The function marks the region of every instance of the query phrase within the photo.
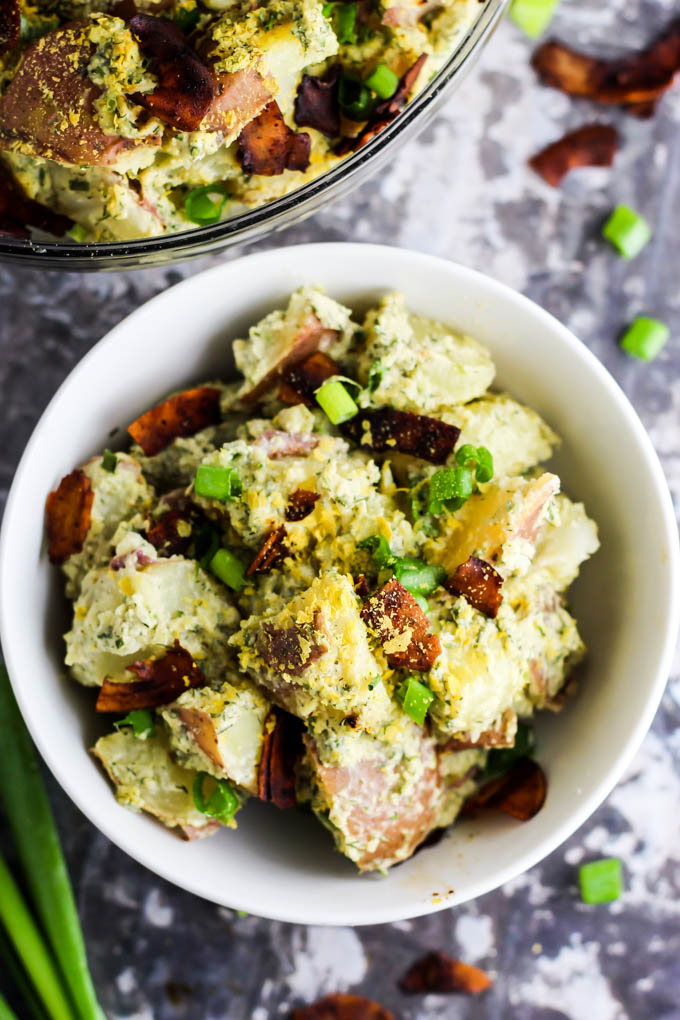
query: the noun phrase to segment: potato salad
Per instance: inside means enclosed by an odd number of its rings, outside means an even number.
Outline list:
[[[25,237],[30,227],[82,241],[126,241],[215,223],[284,195],[324,173],[383,130],[436,73],[463,40],[487,0],[359,0],[352,2],[305,0],[5,0],[0,37],[0,232]]]
[[[48,553],[61,570],[73,611],[64,660],[72,678],[89,689],[102,730],[92,751],[110,777],[118,801],[193,839],[236,824],[250,797],[270,802],[272,811],[294,808],[313,812],[339,850],[361,871],[386,871],[441,834],[460,815],[489,809],[526,821],[541,808],[547,779],[534,757],[532,720],[537,710],[559,711],[575,686],[573,671],[586,651],[567,603],[567,590],[598,545],[597,528],[582,505],[562,492],[558,475],[543,467],[560,440],[535,411],[492,387],[495,369],[490,353],[474,339],[408,310],[400,293],[389,294],[361,317],[314,286],[304,286],[232,344],[238,380],[209,380],[166,396],[129,425],[129,447],[96,455],[66,476],[46,500]]]

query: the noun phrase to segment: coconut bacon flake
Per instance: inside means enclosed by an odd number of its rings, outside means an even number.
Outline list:
[[[283,675],[299,676],[314,662],[327,652],[328,648],[322,629],[322,622],[318,615],[314,623],[295,624],[289,627],[278,627],[265,622],[260,629],[256,643],[257,651],[267,665],[277,672]]]
[[[567,134],[559,140],[549,145],[529,160],[529,166],[550,185],[556,188],[571,170],[584,167],[608,167],[612,165],[619,146],[619,133],[611,126],[595,122]]]
[[[295,99],[295,123],[302,127],[310,127],[331,138],[337,137],[340,133],[341,125],[340,111],[338,101],[338,90],[339,76],[338,69],[334,68],[330,75],[325,79],[304,74]]]
[[[152,456],[160,452],[175,438],[189,436],[211,425],[217,424],[220,418],[220,390],[213,387],[200,387],[176,395],[146,412],[128,427],[128,432],[147,456]]]
[[[62,479],[56,490],[50,492],[46,501],[46,526],[49,558],[52,563],[61,564],[71,556],[81,551],[91,523],[91,512],[94,496],[90,480],[81,469],[76,469]]]
[[[413,964],[399,982],[400,989],[407,994],[420,993],[445,993],[460,992],[472,995],[477,995],[491,987],[492,981],[484,971],[474,966],[465,963],[442,952],[430,952]]]
[[[398,452],[415,456],[435,464],[444,464],[453,450],[460,435],[460,428],[427,416],[401,411],[387,407],[361,412],[342,426],[342,431],[359,445],[368,447],[377,452]]]
[[[368,599],[361,610],[361,617],[365,624],[377,634],[389,663],[392,667],[426,671],[430,669],[442,651],[440,640],[437,635],[431,632],[428,618],[410,593],[394,577]]]
[[[204,686],[206,682],[202,671],[188,651],[176,641],[173,647],[161,658],[136,661],[128,665],[127,669],[139,678],[134,682],[113,682],[105,677],[96,704],[96,711],[101,712],[128,712],[134,709],[152,709],[172,702],[188,689]]]
[[[329,995],[312,1004],[295,1009],[290,1015],[290,1020],[395,1020],[394,1013],[372,1000],[357,995],[344,993]]]
[[[244,173],[268,176],[278,176],[286,170],[305,172],[309,166],[311,150],[311,137],[306,133],[296,133],[286,124],[277,102],[271,101],[260,114],[244,127],[238,138],[238,151]]]
[[[303,403],[310,407],[317,407],[314,394],[326,380],[336,375],[342,374],[340,366],[327,354],[322,351],[317,351],[291,368],[283,378],[277,397],[284,403],[293,405]]]
[[[446,583],[447,590],[453,594],[463,596],[471,606],[491,618],[496,617],[503,599],[502,592],[503,578],[489,563],[475,556],[470,556],[468,560],[458,567],[455,573]]]
[[[382,102],[376,107],[372,116],[357,136],[344,138],[335,149],[336,154],[345,155],[361,148],[374,138],[396,118],[406,103],[422,69],[427,59],[427,54],[422,54],[404,74],[400,80],[397,90],[391,98]]]
[[[197,130],[211,105],[215,94],[215,84],[210,71],[190,46],[180,29],[169,20],[144,13],[138,13],[129,19],[128,25],[139,43],[143,55],[149,60],[151,69],[158,78],[159,83],[152,93],[133,93],[130,98],[169,125],[180,131],[193,131]]]
[[[303,749],[302,735],[303,726],[300,720],[278,708],[274,708],[266,721],[262,752],[258,768],[258,799],[274,803],[278,808],[285,810],[296,806],[297,800],[296,796],[295,769]]]
[[[270,532],[246,572],[246,577],[250,577],[257,573],[267,572],[274,564],[278,560],[285,556],[287,552],[284,542],[286,537],[286,527],[282,525]]]
[[[312,513],[316,503],[320,497],[319,493],[303,489],[297,489],[290,494],[285,513],[286,520],[292,522],[300,521],[304,519]]]
[[[672,85],[680,67],[680,19],[675,19],[649,49],[614,60],[600,59],[572,49],[555,40],[548,41],[537,49],[532,58],[532,65],[542,82],[573,96],[591,99],[604,104],[622,106],[637,116],[650,116],[657,102]]]
[[[501,811],[520,821],[527,821],[534,817],[544,805],[547,793],[547,782],[544,772],[538,763],[526,756],[518,760],[509,771],[485,784],[476,794],[464,803],[461,814],[472,815],[487,808]]]

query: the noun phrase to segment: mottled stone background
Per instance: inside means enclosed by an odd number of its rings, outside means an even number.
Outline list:
[[[352,989],[378,999],[406,1020],[488,1018],[492,1020],[678,1020],[680,1014],[680,677],[677,667],[654,725],[626,777],[598,812],[562,849],[514,883],[469,905],[412,922],[355,930],[296,927],[233,914],[172,888],[127,858],[89,825],[52,781],[50,789],[74,878],[97,986],[111,1020],[268,1020],[330,991]],[[277,244],[326,239],[381,241],[432,252],[482,269],[528,294],[576,331],[614,373],[649,428],[676,497],[680,495],[680,87],[665,99],[654,121],[642,122],[537,87],[527,61],[532,47],[511,24],[503,24],[473,74],[425,133],[401,153],[389,170],[345,201],[275,239]],[[35,421],[61,380],[91,345],[133,308],[174,282],[220,260],[216,257],[176,268],[87,277],[0,268],[1,484],[4,492]],[[612,53],[643,43],[678,10],[678,0],[563,0],[553,31],[566,40]],[[618,124],[624,140],[613,171],[583,171],[554,191],[526,169],[526,156],[569,129],[596,119]],[[434,996],[408,1001],[396,990],[395,979],[424,948],[442,948],[490,971],[495,987],[479,1001]],[[617,201],[629,202],[654,224],[654,241],[633,264],[619,260],[598,235],[603,218]],[[615,905],[593,908],[580,904],[574,880],[580,860],[601,854],[622,856],[627,890]],[[652,365],[637,364],[617,351],[617,335],[630,319],[642,311],[669,322],[674,337]]]

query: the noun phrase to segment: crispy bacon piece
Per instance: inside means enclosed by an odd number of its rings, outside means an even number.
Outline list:
[[[277,103],[271,100],[257,117],[244,127],[238,138],[239,155],[244,173],[268,176],[277,176],[287,170],[304,172],[310,163],[311,139],[307,133],[295,133],[285,122]]]
[[[212,387],[198,387],[173,396],[143,414],[130,425],[127,431],[147,456],[152,456],[160,452],[174,439],[181,436],[190,436],[203,429],[218,422],[220,417],[220,390]]]
[[[399,982],[400,989],[406,993],[442,993],[461,992],[473,995],[477,995],[489,988],[492,983],[491,979],[480,969],[449,956],[442,952],[430,952],[413,964]]]
[[[284,525],[281,526],[271,531],[253,560],[246,572],[246,577],[251,577],[257,572],[262,573],[267,572],[277,560],[285,555],[287,551],[284,542],[286,535],[286,530]]]
[[[430,631],[428,619],[411,594],[394,577],[368,599],[361,611],[361,618],[378,636],[390,665],[395,668],[405,668],[423,671],[430,669],[442,650],[439,638]]]
[[[320,628],[316,623],[298,624],[285,628],[277,627],[272,624],[263,623],[257,638],[257,650],[264,661],[279,673],[295,676],[301,675],[305,669],[328,651],[328,646],[318,641]]]
[[[302,403],[309,407],[317,407],[314,394],[325,381],[335,375],[341,374],[340,366],[328,355],[321,351],[316,351],[304,360],[293,366],[282,379],[282,383],[277,396],[282,402],[293,405]]]
[[[427,58],[427,54],[422,54],[404,74],[400,80],[397,90],[391,98],[382,102],[376,107],[372,116],[363,129],[356,136],[343,139],[334,151],[339,155],[345,155],[364,146],[392,122],[399,113],[408,99],[423,66]]]
[[[480,788],[478,792],[463,805],[462,813],[466,815],[474,814],[485,808],[494,808],[510,815],[519,821],[527,821],[534,817],[543,806],[547,792],[547,783],[545,775],[539,764],[532,759],[524,757],[519,759],[508,772],[492,780]]]
[[[377,452],[398,452],[412,455],[436,464],[445,464],[460,435],[460,428],[430,417],[384,407],[361,412],[342,426],[342,431],[358,444],[369,447]]]
[[[559,140],[550,145],[528,160],[530,167],[553,187],[557,187],[571,170],[589,166],[607,167],[612,165],[619,146],[619,134],[613,126],[596,123],[581,128],[567,134]]]
[[[354,994],[334,994],[325,997],[310,1005],[295,1009],[290,1016],[290,1020],[395,1020],[393,1013],[376,1002]]]
[[[191,655],[176,640],[174,646],[161,658],[136,661],[126,667],[140,679],[130,682],[113,682],[105,677],[96,704],[96,711],[101,712],[128,712],[134,709],[150,709],[172,702],[188,689],[205,685],[204,674]]]
[[[18,42],[20,34],[21,24],[20,4],[19,0],[0,0],[0,55],[10,49]]]
[[[191,526],[189,515],[174,507],[165,513],[146,531],[146,539],[164,556],[184,555],[188,552],[193,536],[191,531],[185,535],[180,533],[182,524]]]
[[[472,607],[492,618],[496,617],[503,599],[502,593],[503,577],[487,562],[475,556],[470,556],[467,561],[460,565],[453,576],[446,583],[445,587],[453,594],[463,596]]]
[[[272,802],[280,809],[286,809],[296,806],[295,767],[303,749],[303,726],[300,720],[279,708],[273,707],[271,717],[266,720],[262,752],[258,768],[258,797],[262,800]]]
[[[320,497],[319,493],[303,489],[298,489],[290,494],[287,507],[285,513],[286,520],[291,522],[303,520],[311,514],[317,501]]]
[[[250,67],[231,73],[213,73],[214,97],[201,123],[201,131],[220,131],[226,136],[233,138],[255,117],[259,114],[270,101],[272,96],[260,74]]]
[[[50,492],[46,501],[46,527],[48,543],[48,555],[52,563],[61,564],[72,555],[81,551],[91,523],[91,512],[94,496],[89,477],[80,469],[76,469],[62,479],[56,490]]]
[[[588,98],[602,103],[625,106],[635,115],[649,116],[655,104],[672,84],[680,68],[680,19],[673,21],[660,38],[646,50],[614,60],[604,60],[581,53],[553,40],[541,45],[533,55],[532,64],[542,82],[574,96]]]
[[[338,100],[339,70],[336,66],[326,79],[304,74],[295,99],[295,120],[298,125],[311,127],[329,137],[336,137],[340,134],[341,122]]]
[[[0,233],[18,237],[29,237],[27,226],[32,226],[56,236],[63,236],[74,223],[68,218],[57,214],[50,209],[29,198],[19,183],[4,166],[0,165]]]
[[[180,131],[197,131],[215,96],[215,85],[210,71],[187,42],[181,30],[169,20],[144,13],[137,13],[129,20],[128,25],[138,41],[143,55],[149,60],[153,73],[159,78],[159,83],[152,93],[131,93],[131,100],[148,110],[159,119]]]

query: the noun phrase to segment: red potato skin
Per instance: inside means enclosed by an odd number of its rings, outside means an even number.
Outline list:
[[[85,36],[86,21],[77,19],[37,40],[28,47],[14,77],[0,100],[0,148],[8,149],[70,165],[104,166],[113,164],[122,153],[139,145],[140,141],[104,134],[96,121],[94,103],[102,91],[87,78],[87,66],[93,53],[93,45]],[[143,138],[141,144],[148,145],[160,144],[160,138]]]
[[[310,313],[302,324],[290,348],[274,367],[246,394],[242,398],[243,404],[253,404],[265,393],[276,384],[285,372],[306,359],[317,351],[326,351],[340,338],[337,330],[329,329],[323,325],[316,315]]]

